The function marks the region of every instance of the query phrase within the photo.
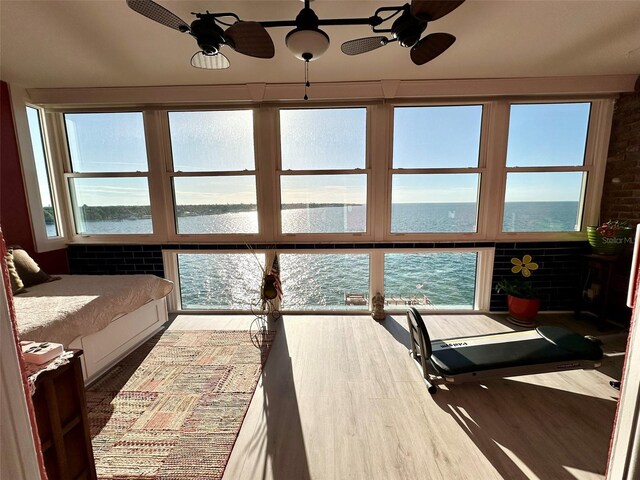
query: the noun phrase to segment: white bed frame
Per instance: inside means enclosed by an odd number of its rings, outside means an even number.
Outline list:
[[[168,318],[166,297],[155,301],[151,301],[134,311],[118,318],[113,321],[104,329],[86,336],[79,336],[70,343],[68,349],[83,349],[83,354],[81,358],[85,385],[95,381],[99,376],[142,343],[160,330]]]

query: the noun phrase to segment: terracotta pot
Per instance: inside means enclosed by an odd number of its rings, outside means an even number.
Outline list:
[[[530,322],[537,316],[540,306],[540,300],[537,298],[530,299],[515,297],[508,294],[507,299],[508,309],[511,316],[518,320]]]

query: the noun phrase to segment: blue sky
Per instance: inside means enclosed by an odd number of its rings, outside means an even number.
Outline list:
[[[256,177],[252,176],[196,177],[185,178],[179,177],[174,178],[174,191],[177,204],[187,205],[202,204],[220,204],[235,203],[256,204]]]
[[[565,104],[540,104],[512,105],[510,115],[509,139],[507,157],[507,167],[542,166],[583,166],[590,108],[590,103],[567,103]]]
[[[280,129],[282,169],[289,170],[320,169],[324,170],[366,168],[366,109],[362,108],[344,109],[288,110],[280,110]]]
[[[473,173],[463,173],[459,174],[444,174],[394,175],[392,182],[392,203],[471,203],[476,202],[479,188],[479,174]]]
[[[169,119],[173,162],[175,171],[238,171],[255,169],[253,128],[253,112],[249,110],[231,111],[175,112],[169,112]]]
[[[393,168],[455,168],[478,167],[482,113],[482,106],[474,106],[420,107],[398,107],[394,111],[393,158]]]
[[[506,191],[505,197],[507,202],[557,201],[578,201],[581,197],[584,172],[556,172],[552,173],[540,172],[515,172],[508,174],[507,178]]]
[[[394,168],[461,168],[478,166],[482,105],[447,107],[396,107],[395,112],[393,158]],[[364,168],[366,155],[366,108],[347,108],[343,109],[280,110],[281,152],[283,169],[331,169]],[[170,112],[169,117],[173,157],[176,171],[241,171],[254,169],[253,113],[249,110],[214,112]],[[509,166],[582,165],[590,104],[512,105],[507,162]],[[73,166],[75,170],[84,172],[147,171],[146,152],[142,113],[112,113],[108,114],[65,114]],[[457,175],[394,175],[394,203],[435,202],[443,203],[476,201],[478,182],[476,174]],[[545,174],[511,173],[508,180],[506,201],[578,201],[582,184],[582,173]],[[362,202],[366,195],[362,177],[349,178],[330,176],[283,178],[283,198],[290,202]],[[176,191],[182,204],[231,203],[255,203],[255,187],[252,177],[239,176],[216,179],[198,178],[180,178],[176,184]],[[89,205],[148,204],[148,191],[142,179],[94,179],[77,183],[79,200]]]
[[[143,172],[148,170],[143,118],[141,113],[122,112],[122,113],[65,114],[66,128],[73,170],[77,172]]]

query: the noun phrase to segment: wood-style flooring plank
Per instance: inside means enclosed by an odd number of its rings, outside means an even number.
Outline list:
[[[576,371],[491,380],[482,385],[471,383],[441,388],[434,397],[428,393],[419,370],[407,352],[408,334],[404,315],[395,315],[378,324],[366,316],[286,316],[278,322],[276,339],[225,471],[224,480],[426,479],[603,479],[617,395],[607,382],[618,374],[622,358],[601,371]],[[482,315],[435,315],[424,316],[433,339],[517,330],[502,317]],[[237,328],[250,324],[247,319],[178,315],[169,329]],[[559,315],[558,323],[571,327],[571,318]],[[577,325],[578,329],[593,334],[588,325]],[[553,316],[545,316],[545,323],[553,323]]]

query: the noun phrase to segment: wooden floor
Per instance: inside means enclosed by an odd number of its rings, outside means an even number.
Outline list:
[[[390,316],[380,324],[365,316],[286,316],[277,323],[277,337],[225,471],[224,480],[391,479],[575,479],[603,478],[618,393],[607,384],[611,378],[619,378],[621,359],[608,362],[601,371],[575,371],[460,385],[439,391],[433,398],[427,391],[418,369],[407,353],[408,337],[404,316]],[[501,318],[482,315],[430,316],[425,317],[432,338],[516,330]],[[178,315],[169,329],[247,329],[252,325],[249,317]],[[545,323],[573,323],[566,317],[545,317]],[[570,325],[584,333],[593,333],[586,324]],[[625,339],[611,342],[612,348],[621,349]]]

